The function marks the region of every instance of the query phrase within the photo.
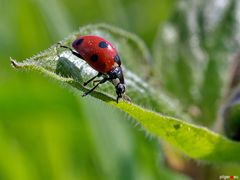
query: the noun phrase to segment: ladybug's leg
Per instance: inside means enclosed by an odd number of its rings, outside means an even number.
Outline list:
[[[118,103],[120,98],[122,98],[122,95],[118,95],[116,99],[117,104]]]
[[[105,83],[108,79],[109,81],[109,78],[105,78],[101,80],[100,79],[99,83],[98,83],[91,89],[87,92],[82,95],[83,97],[86,96],[96,89],[98,86],[99,85]]]
[[[99,72],[98,74],[87,81],[82,84],[85,86],[92,81],[97,77],[99,77],[103,74]]]
[[[59,43],[60,45],[60,47],[70,50],[72,54],[82,59],[84,59],[80,54],[74,51],[69,47],[62,45]]]

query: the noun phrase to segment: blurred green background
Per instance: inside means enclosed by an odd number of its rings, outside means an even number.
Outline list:
[[[21,72],[16,71],[10,66],[9,57],[15,58],[20,60],[31,56],[47,48],[51,45],[62,39],[83,25],[91,23],[104,22],[119,26],[140,36],[150,45],[155,37],[158,25],[169,16],[174,5],[174,1],[163,1],[153,0],[149,1],[111,0],[47,0],[0,0],[0,125],[0,180],[21,180],[54,179],[58,180],[75,179],[146,179],[173,178],[181,176],[175,176],[173,172],[161,166],[163,160],[158,141],[150,137],[146,138],[145,134],[138,126],[136,127],[132,120],[123,113],[110,107],[106,109],[101,103],[89,97],[81,99],[61,85],[37,73]]]
[[[188,179],[187,177],[172,170],[165,165],[165,158],[162,152],[162,144],[144,132],[132,119],[125,114],[111,107],[106,107],[100,102],[90,97],[81,98],[58,83],[35,72],[22,72],[16,71],[10,66],[9,57],[15,58],[19,60],[29,57],[49,47],[53,44],[61,40],[81,26],[91,23],[98,23],[105,22],[122,28],[138,35],[145,41],[149,49],[153,48],[154,41],[157,37],[159,25],[170,19],[175,12],[178,0],[78,0],[21,0],[0,0],[0,126],[0,180],[23,180],[52,179],[56,180],[77,179],[110,179],[133,179],[140,180],[163,179]],[[223,172],[232,172],[227,170]]]

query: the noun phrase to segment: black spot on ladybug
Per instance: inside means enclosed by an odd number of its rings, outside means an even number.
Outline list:
[[[114,61],[119,65],[121,65],[121,61],[119,55],[118,54],[114,57]]]
[[[91,61],[96,62],[98,60],[98,56],[99,55],[95,54],[90,57]]]
[[[78,39],[74,42],[75,47],[76,46],[79,46],[81,43],[82,45],[82,43],[84,39],[82,38]]]
[[[108,45],[105,41],[101,41],[99,44],[99,47],[102,48],[107,48],[108,46]]]

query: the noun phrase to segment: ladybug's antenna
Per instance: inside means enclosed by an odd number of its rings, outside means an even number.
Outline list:
[[[123,93],[122,98],[128,102],[131,102],[131,98],[125,94],[124,95]]]
[[[126,101],[129,102],[131,102],[130,96],[129,98],[127,95],[123,94],[119,95],[118,94],[116,101],[118,103],[120,98],[121,98]]]

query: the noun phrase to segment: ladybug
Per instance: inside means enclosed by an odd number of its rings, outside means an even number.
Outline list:
[[[116,100],[118,104],[119,98],[123,98],[128,101],[131,99],[125,95],[126,85],[125,87],[123,72],[121,66],[121,60],[119,55],[115,47],[108,41],[101,37],[92,35],[88,35],[84,36],[79,36],[72,44],[73,49],[66,46],[60,45],[60,47],[68,49],[72,52],[72,54],[84,60],[94,69],[99,72],[98,74],[82,84],[85,86],[91,82],[98,82],[94,87],[87,92],[81,96],[85,96],[90,93],[100,85],[108,81],[110,81],[115,87],[117,96]],[[104,77],[100,80],[93,81],[96,77]]]

